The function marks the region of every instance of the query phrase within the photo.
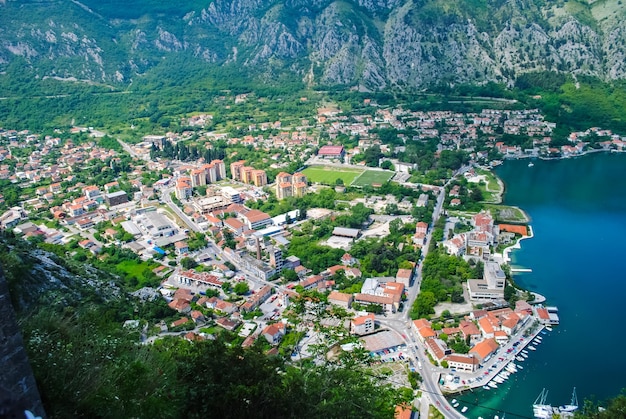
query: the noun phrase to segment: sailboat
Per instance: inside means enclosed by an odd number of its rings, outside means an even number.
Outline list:
[[[558,407],[558,411],[561,413],[572,414],[578,409],[578,402],[576,392],[576,388],[574,387],[571,401],[569,405],[563,405]]]
[[[530,162],[528,165],[528,167],[533,167],[534,165],[534,163]]]
[[[546,403],[547,396],[549,392],[544,388],[535,401],[533,405],[533,413],[535,418],[540,419],[551,419],[553,414],[554,410],[552,406]]]

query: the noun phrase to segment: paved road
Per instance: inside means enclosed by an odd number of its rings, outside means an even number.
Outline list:
[[[184,222],[191,231],[198,232],[202,232],[199,226],[192,220],[172,201],[171,194],[174,190],[174,188],[164,188],[161,193],[161,198],[164,203]]]
[[[464,416],[457,412],[443,395],[438,384],[440,374],[446,370],[431,364],[423,349],[418,342],[411,326],[412,322],[409,315],[412,306],[419,293],[422,279],[422,263],[418,263],[414,283],[407,290],[408,296],[403,312],[394,314],[387,317],[377,316],[377,321],[400,334],[404,340],[415,365],[423,365],[419,372],[423,379],[421,387],[424,391],[422,399],[421,413],[424,417],[428,417],[428,404],[434,405],[441,411],[445,418],[463,418]],[[445,188],[452,180],[451,178],[440,190],[433,213],[433,220],[426,237],[426,242],[422,249],[423,259],[427,256],[431,241],[433,228],[442,212],[445,195]],[[455,173],[456,176],[467,171],[470,167],[464,167]]]

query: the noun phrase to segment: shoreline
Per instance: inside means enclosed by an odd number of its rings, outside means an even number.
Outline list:
[[[552,157],[537,155],[519,155],[508,157],[503,157],[501,161],[512,160],[529,159],[552,160],[560,160],[581,157],[591,154],[604,152],[611,153],[626,153],[626,150],[622,150],[606,149],[602,148],[600,149],[594,149],[586,150],[580,153],[572,155],[564,156],[556,156]]]
[[[529,236],[523,236],[515,242],[516,243],[506,248],[502,251],[502,260],[506,263],[510,265],[511,260],[510,253],[514,250],[521,249],[521,241],[528,239],[532,239],[534,236],[534,231],[531,225],[528,225],[529,232]]]
[[[446,397],[468,391],[472,391],[483,387],[493,380],[509,363],[520,364],[525,361],[517,361],[516,358],[526,347],[533,343],[534,339],[545,329],[545,325],[531,323],[519,331],[515,338],[510,340],[507,344],[499,347],[499,348],[486,363],[484,367],[477,370],[473,373],[464,373],[464,378],[473,380],[455,388],[444,385],[440,386]],[[523,336],[525,331],[529,331],[529,335]],[[513,346],[514,342],[519,342],[517,346]],[[512,352],[505,352],[512,348]],[[505,353],[499,353],[502,349]]]

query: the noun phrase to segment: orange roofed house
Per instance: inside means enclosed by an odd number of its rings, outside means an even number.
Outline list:
[[[471,349],[470,348],[469,354],[475,355],[481,362],[485,362],[487,360],[495,353],[499,346],[495,339],[491,338],[482,341],[477,344]]]

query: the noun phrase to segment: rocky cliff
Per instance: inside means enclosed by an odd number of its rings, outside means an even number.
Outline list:
[[[2,269],[0,267],[0,368],[1,372],[0,377],[0,417],[7,418],[25,418],[24,411],[28,410],[38,416],[45,418],[45,414],[30,364],[25,350],[23,341],[10,298],[9,289]]]
[[[166,57],[183,54],[209,66],[221,67],[231,65],[247,67],[254,75],[288,72],[313,85],[346,85],[374,89],[396,86],[426,87],[440,83],[512,82],[519,74],[539,70],[552,70],[575,74],[589,74],[606,80],[626,78],[626,27],[625,10],[621,0],[579,1],[505,0],[235,0],[195,1],[165,5],[158,1],[118,0],[103,2],[92,0],[63,2],[39,1],[0,1],[0,66],[7,67],[18,58],[23,58],[39,77],[75,78],[105,83],[127,84],[149,71]]]

